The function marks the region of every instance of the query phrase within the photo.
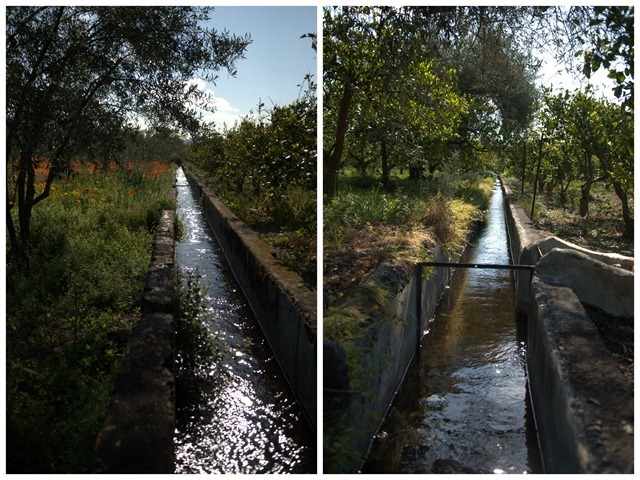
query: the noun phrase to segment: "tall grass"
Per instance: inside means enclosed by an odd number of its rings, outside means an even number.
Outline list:
[[[384,224],[403,225],[410,230],[423,229],[430,229],[439,245],[448,248],[464,239],[469,221],[488,207],[493,180],[480,178],[473,176],[444,178],[444,174],[440,174],[430,181],[416,181],[405,179],[396,179],[395,188],[386,193],[371,177],[356,175],[349,175],[344,178],[341,192],[324,206],[324,223],[325,243],[340,245],[348,235],[350,230]]]
[[[137,304],[141,296],[149,263],[154,232],[161,210],[174,207],[175,200],[171,197],[172,172],[157,164],[103,172],[80,171],[74,179],[54,183],[51,197],[36,206],[33,212],[31,246],[26,264],[9,262],[7,266],[7,379],[7,471],[11,473],[86,473],[91,464],[95,439],[104,419],[120,357],[131,327],[139,315]]]

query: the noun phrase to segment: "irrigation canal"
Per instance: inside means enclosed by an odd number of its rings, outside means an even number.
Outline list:
[[[430,321],[420,349],[409,368],[390,410],[377,434],[362,471],[371,473],[541,473],[537,438],[531,412],[526,375],[526,323],[516,312],[512,272],[508,270],[458,268],[453,276],[451,286],[444,294],[435,316]],[[476,243],[468,248],[460,262],[465,263],[492,264],[506,264],[510,263],[502,190],[496,181],[486,219],[478,234]]]
[[[200,206],[186,180],[183,172],[181,168],[177,172],[177,213],[185,228],[184,236],[175,247],[176,263],[184,279],[189,272],[200,274],[200,284],[206,288],[206,322],[211,334],[226,352],[222,361],[201,366],[205,375],[198,385],[199,395],[178,398],[175,440],[176,456],[176,473],[213,473],[242,474],[265,473],[310,473],[315,471],[315,442],[302,411],[284,377],[273,353],[263,336],[256,319],[207,223]]]

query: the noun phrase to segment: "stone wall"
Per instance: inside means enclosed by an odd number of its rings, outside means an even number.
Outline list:
[[[163,211],[153,246],[152,258],[143,295],[143,312],[139,321],[132,331],[127,347],[123,368],[116,381],[115,390],[105,422],[96,442],[96,452],[92,473],[146,473],[169,474],[174,472],[174,433],[175,429],[174,326],[175,271],[174,266],[174,211]]]
[[[187,179],[197,198],[201,199],[204,213],[230,265],[232,270],[253,310],[264,333],[285,375],[315,431],[317,418],[317,292],[307,287],[300,276],[278,262],[271,249],[218,198],[198,174],[183,167]]]

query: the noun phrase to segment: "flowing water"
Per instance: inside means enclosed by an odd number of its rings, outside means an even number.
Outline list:
[[[176,263],[184,279],[189,271],[201,275],[200,283],[206,288],[207,326],[225,351],[223,360],[202,367],[207,374],[198,384],[199,394],[194,396],[181,395],[178,404],[175,440],[176,450],[176,473],[309,473],[315,471],[315,455],[313,438],[303,413],[291,390],[285,381],[273,353],[264,338],[256,320],[215,239],[181,169],[177,171],[178,208],[177,213],[185,228],[185,235],[175,248]]]
[[[529,401],[526,377],[526,319],[520,318],[515,310],[515,296],[512,275],[510,270],[458,268],[453,277],[451,287],[445,292],[434,318],[430,320],[427,334],[423,339],[421,349],[414,359],[375,440],[363,469],[364,473],[540,473],[540,461]],[[490,209],[478,235],[476,245],[470,247],[460,261],[466,263],[510,264],[501,187],[495,183]]]

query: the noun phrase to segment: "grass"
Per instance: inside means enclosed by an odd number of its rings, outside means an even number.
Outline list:
[[[7,352],[6,388],[7,392],[7,472],[12,473],[84,473],[90,469],[96,435],[102,426],[128,334],[139,317],[138,305],[150,260],[152,242],[160,211],[175,207],[171,194],[172,173],[164,165],[154,163],[98,172],[81,169],[74,179],[54,183],[52,195],[34,208],[32,222],[32,242],[27,266],[7,263],[7,313],[6,330]]]
[[[482,213],[488,206],[493,179],[481,179],[471,176],[442,179],[440,175],[431,181],[414,181],[404,178],[395,178],[395,188],[390,192],[384,192],[374,179],[349,172],[341,181],[341,192],[324,206],[324,295],[325,305],[330,306],[342,297],[383,261],[390,260],[408,265],[427,258],[432,247],[437,245],[451,255],[463,247],[472,222],[481,218]]]

